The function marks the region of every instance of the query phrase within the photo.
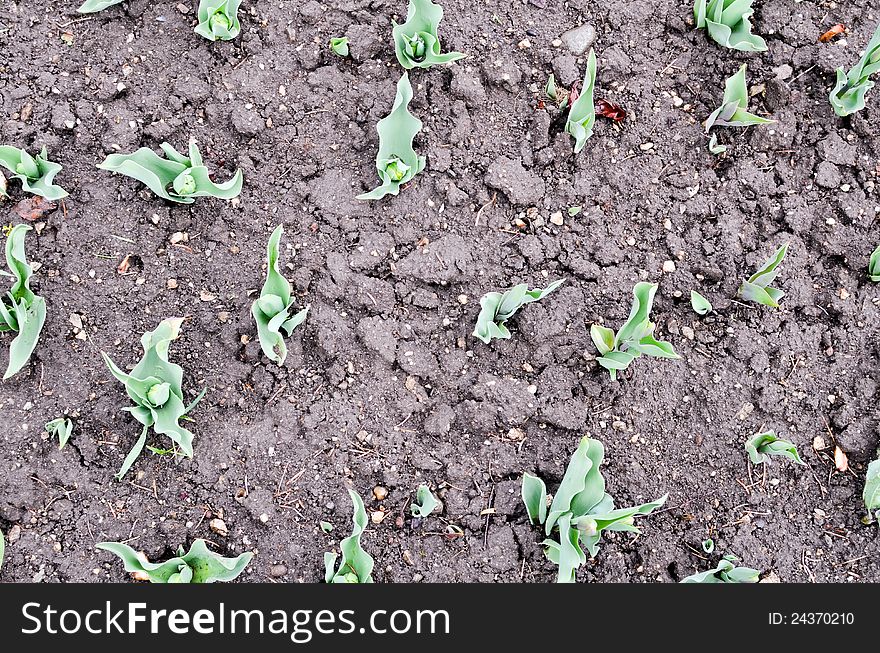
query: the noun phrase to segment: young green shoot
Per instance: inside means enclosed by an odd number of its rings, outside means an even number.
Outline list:
[[[53,183],[55,177],[62,169],[61,165],[48,160],[47,147],[43,147],[39,154],[32,156],[24,150],[9,146],[0,146],[0,166],[12,172],[11,177],[20,181],[24,191],[33,194],[41,196],[50,201],[56,201],[68,196],[67,191]],[[6,196],[6,186],[4,181],[0,193],[0,197]]]
[[[714,309],[708,299],[696,291],[692,290],[690,295],[691,307],[697,315],[705,316]]]
[[[779,267],[786,256],[789,244],[786,243],[780,247],[774,253],[748,280],[743,282],[738,291],[739,296],[747,300],[756,302],[769,307],[778,308],[779,302],[784,295],[784,291],[768,286],[775,280],[779,273]]]
[[[751,33],[752,26],[750,20],[754,12],[752,8],[753,0],[695,0],[694,11],[697,29],[706,29],[710,37],[722,46],[742,51],[758,52],[767,50],[767,46],[763,38]]]
[[[156,195],[169,201],[188,204],[198,197],[209,196],[225,199],[232,199],[240,193],[243,181],[242,173],[239,169],[232,178],[225,183],[215,184],[211,179],[195,141],[191,141],[189,147],[189,157],[183,155],[167,143],[162,143],[160,147],[167,158],[163,158],[149,148],[144,147],[129,155],[111,154],[97,167],[131,177],[143,183]]]
[[[654,339],[655,324],[649,320],[657,285],[641,281],[633,289],[634,301],[627,321],[616,334],[612,329],[596,324],[592,325],[590,335],[601,356],[598,360],[599,364],[609,371],[612,380],[616,380],[618,371],[626,369],[632,361],[643,354],[653,357],[675,359],[680,358],[670,343]]]
[[[348,490],[354,506],[352,534],[341,541],[340,546],[342,554],[338,570],[335,563],[339,557],[336,553],[330,552],[324,553],[325,573],[325,583],[372,583],[373,558],[361,548],[360,539],[367,524],[367,516],[363,501],[356,491]]]
[[[196,539],[186,554],[182,546],[178,548],[177,556],[161,563],[150,563],[143,554],[139,553],[124,543],[106,542],[97,544],[95,548],[112,553],[122,559],[126,572],[140,574],[152,583],[202,583],[229,582],[239,576],[253,557],[254,553],[246,552],[234,558],[226,558],[208,550],[205,540]]]
[[[746,64],[742,64],[737,73],[726,80],[722,103],[706,120],[704,124],[706,133],[709,134],[712,126],[737,127],[744,127],[769,124],[775,122],[748,112],[748,90],[746,80]],[[726,150],[725,146],[718,145],[716,135],[712,134],[710,141],[710,150],[714,155]]]
[[[0,332],[17,332],[10,345],[8,366],[2,379],[8,379],[22,369],[29,359],[36,346],[46,318],[46,301],[29,289],[33,269],[27,261],[24,244],[26,234],[32,227],[20,224],[12,228],[7,237],[5,249],[6,263],[12,274],[1,273],[14,279],[12,286],[5,296],[0,296]]]
[[[571,105],[565,127],[565,132],[570,134],[575,140],[574,153],[578,154],[584,147],[588,139],[592,136],[595,119],[594,91],[597,65],[595,52],[591,50],[588,57],[587,66],[582,88],[578,96]]]
[[[237,15],[241,0],[200,0],[197,14],[199,22],[195,29],[195,33],[211,41],[222,40],[226,41],[234,39],[241,31],[240,22]]]
[[[329,46],[332,52],[338,56],[343,57],[348,57],[350,52],[349,43],[349,37],[332,37],[329,42]]]
[[[701,573],[697,573],[687,577],[680,581],[681,583],[694,584],[731,583],[729,584],[746,583],[757,583],[761,572],[757,570],[745,567],[736,567],[734,563],[739,560],[734,556],[728,555],[721,559],[716,568]]]
[[[481,308],[473,335],[488,345],[493,338],[509,339],[511,335],[505,324],[521,307],[527,304],[538,301],[558,288],[565,280],[561,279],[552,283],[543,289],[539,288],[529,290],[527,284],[519,284],[502,293],[496,292],[490,292],[483,296],[480,301]]]
[[[829,99],[836,114],[840,116],[846,116],[861,110],[865,107],[865,97],[867,93],[876,84],[869,78],[880,70],[880,25],[879,23],[872,37],[858,63],[846,74],[842,68],[838,68],[836,72],[836,83],[830,94]]]
[[[162,321],[154,331],[145,333],[140,340],[145,354],[129,375],[118,368],[106,353],[101,352],[104,359],[113,376],[125,385],[126,393],[135,405],[124,409],[131,414],[143,427],[140,437],[125,459],[117,477],[120,481],[141,453],[145,445],[148,431],[151,427],[155,433],[166,435],[180,450],[182,455],[191,458],[193,454],[193,434],[179,424],[180,419],[192,411],[205,394],[206,389],[188,406],[184,405],[182,387],[183,370],[180,366],[168,361],[168,352],[171,341],[178,337],[183,318],[171,318]]]
[[[415,502],[411,504],[410,509],[413,517],[426,518],[441,504],[431,492],[427,485],[422,484],[418,486]]]
[[[624,509],[615,509],[613,499],[605,490],[605,482],[599,468],[605,455],[602,443],[584,436],[569,463],[561,483],[548,509],[546,487],[542,479],[524,473],[522,485],[522,496],[531,524],[544,525],[546,538],[543,543],[547,557],[558,566],[558,583],[574,583],[577,569],[587,561],[583,548],[593,557],[597,555],[603,531],[641,532],[634,524],[634,517],[648,514],[666,502],[667,494],[655,501]],[[551,538],[555,528],[558,532],[558,541]]]
[[[708,538],[701,543],[702,550],[707,554],[710,555],[714,552],[715,548],[715,544],[713,538]]]
[[[768,463],[770,456],[783,456],[791,459],[800,464],[805,465],[798,453],[795,445],[788,441],[781,439],[772,431],[766,431],[755,435],[746,441],[745,447],[750,459],[753,464]]]
[[[868,269],[869,278],[873,282],[880,282],[880,245],[871,253]]]
[[[322,531],[327,534],[331,533],[333,529],[333,525],[329,522],[325,521],[320,521],[319,526]]]
[[[870,463],[867,470],[866,480],[863,492],[863,498],[865,506],[869,514],[868,521],[880,520],[880,458]]]
[[[443,64],[463,58],[465,54],[457,52],[442,53],[437,29],[443,17],[443,8],[429,0],[410,0],[406,20],[403,24],[393,23],[392,35],[394,40],[396,57],[401,66],[408,70],[414,68],[427,68],[436,64]]]
[[[59,441],[59,450],[64,448],[72,433],[73,423],[69,418],[59,417],[46,423],[44,428],[49,434],[51,438],[57,437]]]
[[[86,0],[77,10],[77,12],[82,14],[98,12],[113,5],[119,4],[124,0]]]
[[[290,336],[295,328],[305,321],[309,308],[308,306],[291,316],[293,301],[290,282],[279,272],[279,242],[284,230],[280,224],[273,232],[268,242],[267,253],[268,264],[267,277],[258,299],[252,304],[251,313],[257,325],[258,337],[262,350],[267,357],[278,365],[282,365],[288,354],[284,338]]]
[[[408,74],[404,73],[398,82],[396,96],[390,114],[378,122],[379,149],[376,159],[376,167],[381,183],[377,188],[356,197],[361,200],[378,200],[389,194],[398,195],[401,186],[411,180],[424,169],[426,162],[425,157],[417,155],[413,148],[413,139],[422,127],[422,122],[407,110],[413,94]]]

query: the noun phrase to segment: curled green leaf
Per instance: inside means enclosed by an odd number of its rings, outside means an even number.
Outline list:
[[[767,46],[763,38],[751,33],[752,26],[750,20],[754,12],[752,8],[753,0],[696,0],[694,10],[697,29],[706,29],[710,37],[722,46],[742,51],[767,51]]]
[[[880,245],[872,252],[869,261],[868,272],[870,280],[873,282],[880,282]]]
[[[707,314],[713,310],[711,303],[703,295],[693,290],[691,292],[691,304],[692,308],[697,314],[702,316]]]
[[[377,127],[379,138],[379,149],[376,160],[376,167],[382,183],[377,188],[356,197],[361,200],[377,200],[389,194],[397,195],[402,185],[408,182],[424,169],[426,162],[425,158],[416,154],[412,145],[414,137],[422,129],[422,122],[408,111],[408,106],[414,95],[408,76],[405,72],[398,82],[395,100],[390,114],[378,122]]]
[[[193,454],[193,434],[179,424],[180,419],[192,411],[205,394],[206,389],[188,406],[184,405],[182,387],[183,369],[178,365],[168,361],[168,352],[171,341],[178,337],[183,318],[170,318],[162,321],[154,331],[145,333],[140,340],[145,354],[129,375],[118,368],[106,353],[101,352],[104,359],[113,376],[125,385],[127,395],[135,404],[123,410],[130,413],[143,427],[140,437],[125,459],[117,477],[120,481],[139,456],[145,445],[148,430],[152,427],[155,433],[166,435],[180,450],[183,455],[191,458]]]
[[[745,442],[745,447],[750,459],[753,464],[765,463],[769,461],[769,456],[774,456],[778,455],[790,458],[799,464],[805,464],[800,457],[794,444],[788,441],[780,439],[773,431],[766,431],[768,432],[758,433]]]
[[[863,491],[863,498],[865,506],[873,520],[880,520],[880,459],[871,462],[868,467],[865,484]]]
[[[710,139],[708,148],[710,152],[715,155],[721,154],[727,151],[727,145],[718,144],[717,136],[715,133],[711,133]]]
[[[687,584],[709,584],[726,583],[730,584],[745,583],[757,583],[761,572],[757,570],[745,567],[737,567],[733,564],[737,559],[733,556],[725,556],[719,563],[717,567],[708,571],[694,574],[683,579],[679,582]]]
[[[338,570],[335,563],[339,556],[335,553],[329,552],[324,554],[325,572],[325,583],[372,583],[373,558],[361,547],[360,539],[367,524],[367,516],[363,501],[355,491],[348,490],[354,506],[352,534],[340,543],[342,555]]]
[[[395,52],[398,62],[407,70],[414,68],[427,68],[433,65],[451,62],[466,57],[464,53],[454,52],[442,54],[438,33],[438,28],[443,16],[443,8],[429,0],[409,0],[406,22],[402,24],[394,23],[392,33],[395,44]]]
[[[192,203],[196,197],[209,196],[225,199],[231,199],[239,195],[243,182],[242,172],[238,169],[233,178],[224,183],[215,184],[211,179],[195,141],[190,141],[188,157],[180,153],[167,143],[162,143],[160,146],[167,158],[163,158],[145,146],[130,155],[111,154],[97,167],[131,177],[145,184],[154,194],[167,200],[178,203]]]
[[[742,298],[775,308],[779,308],[779,302],[784,295],[784,291],[768,286],[775,280],[779,273],[779,267],[786,256],[789,244],[787,243],[778,248],[774,253],[748,280],[743,282],[739,289],[738,293]]]
[[[59,449],[63,449],[72,434],[73,424],[69,418],[60,417],[50,421],[45,424],[45,428],[51,437],[57,437],[59,441]]]
[[[331,51],[335,54],[341,57],[346,57],[350,54],[349,43],[349,37],[334,37],[330,39],[329,44]]]
[[[431,492],[427,485],[422,484],[417,488],[416,500],[410,507],[412,516],[416,517],[425,518],[429,516],[440,504]]]
[[[201,36],[211,41],[222,40],[226,41],[234,39],[240,32],[241,28],[237,13],[242,0],[200,0],[198,11],[198,18],[199,22],[194,31]]]
[[[707,119],[704,124],[707,135],[713,126],[738,127],[746,127],[754,125],[763,125],[772,123],[775,121],[752,114],[747,111],[749,98],[745,75],[746,71],[746,64],[743,64],[736,74],[726,80],[722,104]],[[717,144],[717,137],[712,133],[709,148],[711,153],[716,154],[726,151],[726,146]]]
[[[119,4],[124,0],[86,0],[76,11],[81,14],[98,12],[113,5]]]
[[[547,517],[548,502],[546,487],[543,480],[527,473],[523,474],[521,493],[522,499],[525,505],[529,519],[532,524],[544,524]]]
[[[865,97],[867,93],[876,84],[869,78],[880,70],[880,25],[879,23],[871,39],[857,64],[846,73],[842,67],[836,70],[836,83],[830,94],[829,99],[836,114],[840,116],[846,116],[861,110],[865,107]]]
[[[122,559],[126,572],[142,574],[152,583],[208,583],[233,581],[241,573],[253,557],[253,553],[246,552],[234,558],[226,558],[208,550],[205,540],[198,539],[193,542],[188,553],[184,553],[183,546],[178,549],[177,556],[162,563],[151,563],[142,555],[126,544],[111,542],[98,543],[95,548],[112,553]]]
[[[595,119],[594,91],[597,65],[595,52],[591,50],[588,57],[587,66],[582,88],[577,98],[571,105],[564,130],[575,139],[574,153],[578,154],[583,148],[587,140],[592,136]]]
[[[322,531],[329,534],[333,529],[333,525],[329,522],[325,521],[321,521],[320,520],[319,525]]]
[[[702,548],[705,553],[710,555],[714,552],[715,548],[715,544],[713,538],[708,538],[702,542],[701,545]]]
[[[28,154],[25,150],[9,146],[0,146],[0,166],[12,172],[11,177],[20,181],[24,191],[33,194],[41,196],[50,201],[56,201],[68,196],[67,191],[53,183],[55,177],[62,169],[61,165],[48,160],[48,154],[45,145],[35,157]],[[0,196],[5,195],[5,180]]]
[[[543,289],[537,288],[529,291],[527,284],[519,284],[502,293],[496,292],[489,292],[480,299],[481,308],[473,335],[488,345],[493,338],[509,339],[511,335],[505,324],[522,306],[539,300],[554,291],[563,283],[565,279],[559,279]]]
[[[287,350],[284,338],[290,336],[295,328],[305,321],[309,308],[308,306],[291,316],[293,301],[290,284],[279,270],[279,242],[284,230],[280,224],[273,232],[268,242],[267,251],[268,266],[266,279],[259,298],[252,305],[251,312],[257,325],[259,341],[263,352],[271,360],[279,365],[283,364],[287,354]]]

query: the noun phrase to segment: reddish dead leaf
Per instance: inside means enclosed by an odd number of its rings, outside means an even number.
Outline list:
[[[822,35],[817,39],[822,43],[826,43],[830,41],[837,36],[845,32],[845,26],[842,24],[837,24],[830,29]]]
[[[615,122],[620,122],[626,119],[628,113],[618,104],[609,100],[598,99],[595,106],[596,113]]]
[[[538,100],[537,109],[540,110],[545,108],[545,102],[542,100]]]
[[[13,207],[13,212],[22,219],[33,222],[42,219],[57,208],[57,204],[47,200],[40,196],[35,195],[30,198],[22,200]]]
[[[834,459],[836,468],[841,472],[846,472],[848,469],[848,459],[845,453],[841,450],[839,446],[835,446]]]

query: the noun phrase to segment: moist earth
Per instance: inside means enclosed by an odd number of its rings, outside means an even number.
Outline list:
[[[0,20],[0,141],[33,151],[44,144],[65,169],[56,180],[70,192],[62,207],[37,221],[27,240],[28,257],[40,264],[32,286],[48,301],[49,317],[30,365],[0,386],[0,527],[8,537],[3,581],[126,581],[121,562],[93,546],[102,540],[125,541],[155,561],[201,536],[223,555],[258,554],[238,581],[316,582],[323,578],[322,556],[351,531],[350,486],[376,515],[362,539],[380,582],[551,582],[556,578],[518,496],[522,472],[539,474],[553,492],[580,438],[587,433],[605,444],[607,488],[621,507],[669,495],[665,508],[639,520],[643,534],[610,534],[578,575],[583,582],[675,582],[729,554],[781,582],[880,581],[878,527],[862,524],[864,471],[878,449],[878,288],[865,274],[869,255],[880,240],[877,188],[880,93],[869,94],[867,110],[838,119],[827,100],[837,66],[853,66],[880,18],[878,2],[758,1],[753,30],[767,39],[767,53],[744,53],[722,48],[694,27],[690,5],[666,0],[443,1],[442,46],[469,54],[452,65],[410,72],[415,94],[411,109],[425,124],[415,143],[429,164],[398,196],[369,204],[354,197],[377,184],[375,124],[390,109],[401,70],[392,52],[391,21],[405,19],[404,0],[249,1],[241,7],[242,34],[232,42],[211,43],[193,33],[196,3],[134,0],[83,18],[72,1],[7,2]],[[184,367],[187,398],[209,388],[188,426],[196,435],[193,460],[144,454],[122,483],[113,478],[141,428],[123,409],[128,400],[101,360],[103,350],[125,369],[140,359],[139,335],[173,315],[187,318],[170,357]],[[239,199],[170,206],[136,182],[95,168],[107,153],[170,142],[180,149],[193,137],[221,181],[240,168],[247,179]],[[621,326],[639,280],[660,283],[652,319],[683,360],[639,359],[614,383],[596,361],[589,325]],[[310,317],[289,339],[289,356],[279,368],[261,354],[249,308],[265,277],[265,241],[283,223],[282,268]],[[582,153],[574,157],[562,114],[541,99],[549,72],[566,88],[583,76],[589,46],[598,52],[597,96],[623,105],[629,117],[620,124],[601,119]],[[539,288],[562,277],[563,287],[508,322],[514,337],[486,345],[471,336],[482,294],[522,282]],[[768,127],[719,130],[727,155],[711,156],[701,122],[720,104],[724,83],[745,62],[753,111],[777,121]],[[792,243],[777,284],[786,293],[780,310],[735,301],[737,286],[783,242]],[[796,444],[807,466],[782,459],[752,467],[742,446],[748,436],[769,428]],[[423,482],[443,501],[442,512],[415,520],[408,507]],[[43,433],[43,423],[64,413],[74,419],[74,435],[63,451]],[[702,319],[689,308],[692,288],[709,297],[717,311]],[[351,59],[335,57],[326,42],[342,34],[351,38]],[[838,22],[851,33],[827,45],[817,37]],[[13,201],[0,206],[4,223],[22,221],[10,208],[22,195],[13,181]],[[849,457],[849,471],[839,473],[832,458],[836,445]],[[225,536],[209,527],[216,517],[226,522]],[[710,536],[717,548],[708,556],[699,544]]]

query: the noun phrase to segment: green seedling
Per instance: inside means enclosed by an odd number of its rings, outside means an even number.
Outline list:
[[[558,86],[556,82],[555,75],[551,73],[548,78],[544,91],[547,98],[554,102],[559,109],[563,110],[568,106],[572,96],[572,92],[565,88]],[[578,95],[575,95],[575,100]]]
[[[199,22],[194,31],[201,36],[211,41],[222,40],[226,41],[234,39],[241,31],[240,22],[237,15],[241,0],[200,0],[198,11],[198,18]]]
[[[239,576],[253,557],[254,553],[246,552],[234,558],[226,558],[208,550],[205,540],[196,539],[186,554],[182,546],[178,548],[177,556],[162,563],[151,563],[143,556],[126,544],[111,542],[98,543],[95,548],[110,552],[122,559],[126,571],[144,576],[151,583],[202,583],[229,582]]]
[[[45,424],[45,430],[49,433],[50,437],[57,437],[59,441],[59,450],[64,448],[72,433],[73,425],[72,421],[68,418],[59,417],[50,421]]]
[[[204,389],[188,407],[183,404],[182,380],[183,372],[181,366],[168,362],[168,352],[171,341],[178,337],[183,318],[170,318],[162,321],[154,331],[145,333],[140,340],[145,354],[129,375],[119,369],[106,353],[100,352],[113,376],[125,385],[127,394],[135,405],[124,409],[132,415],[143,427],[140,437],[125,459],[117,477],[120,481],[143,450],[149,428],[170,438],[185,456],[191,458],[193,454],[193,434],[179,424],[180,419],[192,411],[208,390]]]
[[[752,8],[753,0],[696,0],[694,10],[697,29],[706,29],[710,37],[722,46],[742,51],[767,51],[767,46],[763,38],[751,33],[752,26],[750,20],[754,12]]]
[[[865,506],[869,513],[868,520],[880,520],[880,459],[871,462],[868,467],[865,485],[863,492],[863,498]]]
[[[696,583],[702,584],[721,583],[757,583],[761,572],[757,570],[745,567],[736,567],[734,563],[738,560],[735,556],[729,555],[723,558],[715,569],[689,576],[679,582],[691,584]]]
[[[767,432],[759,433],[746,441],[745,447],[750,459],[753,464],[765,463],[769,462],[769,456],[784,456],[789,458],[800,464],[805,464],[800,457],[794,444],[788,441],[780,439],[772,430]]]
[[[405,72],[398,82],[395,100],[390,114],[378,122],[377,127],[379,138],[379,149],[376,160],[376,167],[382,183],[377,188],[356,197],[361,200],[378,200],[389,194],[397,195],[402,185],[408,182],[424,169],[426,162],[425,157],[417,155],[412,146],[414,137],[422,129],[422,122],[407,110],[414,94],[407,74]]]
[[[529,291],[527,284],[519,284],[502,293],[496,292],[490,292],[483,296],[480,301],[481,308],[473,335],[488,345],[493,338],[509,339],[511,335],[505,324],[522,306],[540,300],[558,288],[566,280],[560,279],[543,289],[537,288]]]
[[[609,371],[612,380],[616,380],[618,371],[626,369],[632,361],[643,354],[654,357],[676,359],[681,358],[673,349],[671,343],[656,340],[654,336],[655,324],[649,320],[657,285],[640,281],[633,289],[634,301],[627,321],[616,334],[612,329],[595,324],[591,328],[590,337],[602,356],[598,360],[600,365]]]
[[[427,485],[422,484],[417,488],[416,501],[410,505],[412,517],[426,518],[441,504],[431,492]]]
[[[236,197],[240,193],[243,181],[242,173],[239,169],[231,180],[221,184],[212,182],[195,141],[191,141],[189,147],[189,157],[184,156],[167,143],[160,145],[167,158],[163,158],[145,146],[130,155],[111,154],[97,167],[131,177],[143,183],[156,195],[172,202],[189,204],[193,202],[195,197],[208,196],[229,199]]]
[[[704,124],[706,133],[709,134],[712,127],[744,127],[769,124],[775,121],[752,114],[747,111],[749,98],[745,75],[746,71],[746,64],[743,64],[736,74],[726,80],[722,103],[707,119]],[[726,146],[718,145],[716,134],[711,134],[709,150],[715,155],[726,150]]]
[[[352,535],[341,541],[340,546],[342,556],[338,570],[336,569],[337,553],[329,552],[324,554],[325,572],[325,583],[372,583],[373,558],[361,548],[360,539],[367,523],[367,516],[362,498],[355,491],[348,490],[354,506]]]
[[[739,287],[738,293],[742,298],[775,308],[779,308],[779,302],[784,295],[783,291],[768,286],[775,280],[779,273],[778,268],[785,258],[789,244],[785,243],[746,281]]]
[[[331,51],[335,54],[341,57],[346,57],[350,54],[349,43],[349,37],[334,37],[330,39],[329,44]]]
[[[290,284],[279,270],[279,242],[284,230],[281,224],[273,232],[269,240],[267,250],[268,267],[266,280],[261,291],[260,297],[252,304],[251,312],[258,329],[258,338],[263,352],[271,360],[279,365],[283,364],[288,351],[283,337],[289,337],[295,328],[305,321],[309,306],[291,316],[293,301]]]
[[[603,531],[641,532],[634,524],[634,516],[649,514],[666,502],[667,494],[655,501],[630,508],[615,509],[613,499],[605,490],[605,482],[599,469],[604,456],[604,449],[601,443],[588,437],[584,437],[569,464],[548,511],[546,486],[542,480],[527,473],[523,475],[522,498],[532,524],[543,524],[547,538],[543,543],[547,557],[558,566],[558,583],[574,583],[577,569],[586,562],[585,547],[592,558],[597,555]],[[551,539],[554,528],[558,529],[559,541]]]
[[[878,246],[872,253],[870,257],[868,269],[869,278],[873,282],[880,282],[880,246]]]
[[[119,4],[124,0],[86,0],[76,11],[81,14],[98,12],[113,5]]]
[[[155,455],[160,456],[175,456],[179,455],[179,450],[175,448],[167,449],[169,448],[160,448],[146,445],[146,449]]]
[[[68,196],[67,191],[53,183],[55,177],[62,169],[61,165],[48,160],[47,148],[44,146],[39,154],[33,157],[24,150],[9,146],[0,146],[0,166],[12,172],[11,177],[19,180],[25,192],[41,196],[50,201],[56,201]],[[6,184],[5,177],[0,192],[0,197],[6,196]]]
[[[329,534],[333,529],[333,525],[330,523],[326,521],[320,521],[319,524],[320,527],[323,532]]]
[[[443,8],[429,0],[410,0],[406,20],[403,24],[393,23],[392,33],[395,45],[395,52],[398,62],[407,70],[414,68],[427,68],[436,64],[443,64],[463,58],[465,54],[457,52],[441,54],[441,47],[438,35],[438,27],[443,17]]]
[[[706,554],[710,555],[714,552],[715,548],[715,544],[713,538],[709,538],[704,540],[701,544],[703,550]]]
[[[691,304],[692,308],[697,314],[702,316],[706,315],[713,310],[711,303],[704,296],[697,292],[692,290],[691,293]]]
[[[592,136],[595,119],[594,91],[597,65],[595,52],[591,50],[588,59],[586,72],[583,83],[583,87],[578,96],[571,105],[564,130],[575,139],[574,153],[578,154],[583,148],[587,140]]]
[[[0,296],[0,333],[10,331],[18,333],[10,345],[9,362],[3,380],[8,379],[19,371],[26,364],[34,350],[37,343],[46,318],[46,301],[30,289],[30,281],[32,274],[32,267],[27,263],[24,244],[26,233],[32,229],[29,225],[17,225],[8,233],[5,250],[6,263],[12,274],[0,271],[3,276],[11,276],[15,281],[5,296]]]
[[[865,107],[865,97],[867,93],[876,84],[869,78],[880,70],[880,25],[878,25],[859,62],[846,74],[842,68],[838,68],[836,72],[836,83],[830,94],[829,99],[836,114],[840,116],[846,116],[861,110]]]

